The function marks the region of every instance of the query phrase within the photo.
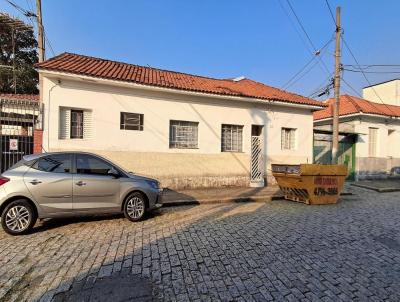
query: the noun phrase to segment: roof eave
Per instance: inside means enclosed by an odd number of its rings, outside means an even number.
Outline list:
[[[339,119],[344,118],[362,116],[367,116],[380,118],[387,119],[387,118],[391,119],[400,120],[400,117],[375,114],[360,112],[356,113],[353,113],[339,116]],[[321,122],[328,121],[333,119],[333,117],[327,117],[329,118],[318,119],[314,119],[314,122]]]
[[[306,104],[302,104],[294,102],[289,101],[285,101],[274,99],[265,99],[242,96],[237,96],[211,93],[194,91],[150,85],[140,84],[128,81],[116,80],[98,77],[84,75],[76,73],[63,72],[54,70],[50,70],[45,68],[36,68],[38,72],[45,76],[57,76],[70,78],[77,79],[89,82],[106,83],[121,86],[140,88],[146,90],[169,92],[186,95],[192,95],[209,97],[216,98],[233,100],[265,104],[273,104],[288,107],[302,108],[312,110],[320,110],[326,107],[324,104],[318,105]]]

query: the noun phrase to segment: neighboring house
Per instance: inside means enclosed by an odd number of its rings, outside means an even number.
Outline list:
[[[356,179],[383,177],[389,174],[397,172],[400,165],[400,106],[397,106],[371,102],[360,98],[348,95],[342,95],[340,98],[339,121],[339,127],[340,137],[345,147],[339,150],[339,154],[343,153],[349,156],[355,156],[351,158]],[[330,142],[326,148],[322,148],[323,134],[332,134],[333,98],[327,101],[329,107],[314,113],[314,130],[315,132],[314,155],[316,162],[324,162],[330,160]],[[347,151],[352,147],[352,153]],[[331,141],[329,138],[324,141]],[[342,162],[346,161],[345,157]]]
[[[127,170],[161,179],[163,185],[171,188],[229,186],[264,185],[264,176],[271,182],[270,163],[312,163],[313,119],[312,112],[326,106],[320,102],[259,83],[242,77],[234,79],[217,79],[134,65],[68,53],[64,53],[36,66],[43,77],[44,127],[43,148],[50,151],[69,150],[83,150],[98,153],[118,163]]]
[[[363,98],[373,102],[382,104],[383,102],[387,104],[392,105],[400,106],[400,79],[395,79],[376,84],[363,88]]]
[[[4,172],[7,169],[21,159],[23,155],[30,154],[35,151],[35,129],[37,125],[40,110],[39,95],[13,94],[0,94],[0,173]],[[39,133],[39,139],[41,139],[41,135]]]

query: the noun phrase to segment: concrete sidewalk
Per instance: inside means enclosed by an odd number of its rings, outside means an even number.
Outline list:
[[[396,178],[392,178],[377,180],[367,180],[359,181],[351,184],[354,186],[363,188],[373,190],[380,193],[400,191],[400,178],[398,177],[394,177]]]
[[[259,188],[239,187],[231,187],[213,188],[197,189],[183,190],[177,191],[166,189],[163,194],[163,202],[164,206],[188,205],[201,204],[231,202],[245,202],[250,201],[265,202],[284,198],[278,186],[271,186]]]

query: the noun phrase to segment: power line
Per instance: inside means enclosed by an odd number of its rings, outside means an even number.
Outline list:
[[[360,73],[377,74],[399,74],[400,72],[400,71],[370,71],[358,70],[343,68],[343,70],[351,72]]]
[[[342,77],[342,80],[346,86],[352,90],[355,94],[361,98],[362,98],[361,94],[354,88]]]
[[[35,23],[37,23],[37,15],[30,10],[33,10],[33,4],[29,1],[31,0],[26,0],[27,5],[29,9],[29,10],[23,8],[10,0],[4,0],[25,16],[30,24],[34,27],[35,27]],[[43,27],[44,37],[47,44],[48,44],[50,51],[52,54],[52,56],[55,56],[55,52],[52,46],[51,42],[46,33],[45,30],[44,25]],[[34,18],[34,20],[31,19]]]
[[[292,26],[295,30],[297,34],[307,49],[310,53],[312,55],[313,55],[313,51],[310,47],[306,42],[303,36],[299,31],[297,27],[294,23],[294,22],[290,16],[288,12],[282,3],[281,0],[277,0],[277,1],[288,19],[290,22]]]
[[[46,32],[44,27],[43,26],[44,36],[45,40],[49,47],[53,57],[55,56],[55,53],[51,43],[47,35],[47,32]]]
[[[357,65],[347,64],[343,64],[343,66],[354,67],[352,68],[367,69],[373,67],[400,67],[400,64],[373,64]]]
[[[336,27],[336,21],[332,10],[328,1],[329,0],[325,0],[327,6],[329,10],[331,18],[332,18],[333,22],[335,25]]]
[[[313,48],[315,51],[316,49],[316,48],[307,32],[304,27],[302,23],[292,6],[289,0],[286,0],[286,1],[288,4],[297,21],[301,28],[303,32],[306,36],[310,44]]]
[[[317,57],[321,55],[321,54],[325,49],[333,40],[333,38],[332,38],[326,43],[325,43],[321,49],[314,53],[314,55],[305,65],[288,80],[282,87],[282,89],[285,89],[292,85],[291,82],[308,67]],[[313,66],[315,66],[314,64]]]
[[[327,93],[329,96],[329,91],[333,86],[333,73],[331,73],[316,89],[312,90],[314,91],[307,96],[310,98],[319,97]],[[323,94],[321,95],[321,93],[325,93]]]
[[[36,13],[35,15],[32,11],[29,11],[21,7],[15,3],[9,0],[4,0],[20,12],[27,17],[36,17]]]
[[[284,88],[285,89],[287,89],[295,84],[311,71],[318,63],[318,61],[315,61],[317,62],[313,62],[315,63],[309,67],[303,74]]]
[[[298,16],[295,11],[289,0],[286,0],[289,6],[297,21],[301,28],[308,40],[314,51],[315,53],[317,50],[315,46],[305,28],[303,24]],[[319,60],[325,69],[328,75],[330,73],[329,70],[324,62],[323,62],[321,58],[319,58]]]
[[[382,104],[386,106],[388,110],[392,112],[393,113],[392,109],[384,102],[371,83],[363,70],[361,70],[361,72],[368,84],[373,91],[376,96],[378,97]],[[343,39],[343,42],[345,46],[354,60],[355,62],[358,66],[359,67],[360,65],[354,54],[351,50],[345,39]]]

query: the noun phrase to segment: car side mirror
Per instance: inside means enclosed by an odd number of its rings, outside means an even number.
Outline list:
[[[119,178],[120,176],[119,172],[114,168],[112,168],[108,170],[107,174],[116,178]]]

